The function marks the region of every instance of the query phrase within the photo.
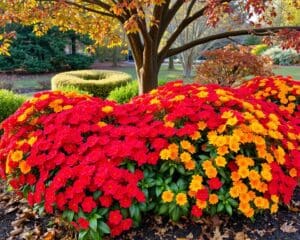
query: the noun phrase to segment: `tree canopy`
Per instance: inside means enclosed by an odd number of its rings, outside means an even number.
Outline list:
[[[121,27],[125,32],[134,57],[139,83],[140,93],[146,92],[156,87],[159,68],[165,58],[178,54],[197,45],[218,39],[246,34],[271,35],[280,31],[283,27],[273,25],[272,17],[276,15],[276,9],[273,5],[273,0],[176,0],[21,0],[5,0],[0,2],[0,25],[4,26],[7,22],[20,22],[26,25],[35,24],[34,32],[39,35],[47,31],[52,26],[58,26],[62,31],[71,29],[82,34],[87,34],[99,45],[104,44],[109,39],[108,46],[115,46],[121,42],[119,31]],[[205,17],[208,26],[216,26],[224,16],[229,17],[238,22],[242,10],[249,27],[235,29],[233,23],[232,28],[190,41],[180,46],[172,46],[179,35],[193,22]],[[290,46],[300,50],[299,39],[299,26],[284,26],[289,32],[284,32],[286,48]],[[166,31],[173,18],[183,7],[185,14],[175,29],[166,40],[162,41]],[[8,52],[9,38],[13,35],[3,32],[0,38],[2,42],[2,52]],[[297,31],[290,31],[292,28]],[[269,14],[264,14],[267,10]]]

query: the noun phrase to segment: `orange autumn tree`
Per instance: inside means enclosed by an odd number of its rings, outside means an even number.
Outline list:
[[[158,82],[158,72],[165,58],[176,55],[197,45],[206,43],[210,41],[234,36],[250,34],[269,35],[280,32],[283,28],[287,31],[282,36],[286,37],[285,47],[293,47],[300,51],[299,38],[300,26],[274,26],[269,18],[271,9],[271,17],[276,15],[276,9],[272,7],[272,0],[1,0],[0,5],[0,26],[4,27],[8,23],[17,22],[27,25],[34,25],[34,30],[38,35],[43,33],[53,26],[58,26],[62,31],[71,29],[82,34],[87,34],[99,45],[106,43],[108,37],[110,46],[120,45],[119,29],[122,28],[126,33],[128,41],[134,57],[139,84],[139,94],[147,92],[156,87]],[[246,28],[232,29],[224,29],[223,31],[188,42],[181,46],[174,47],[173,44],[182,32],[192,23],[204,17],[209,27],[216,26],[221,18],[225,16],[240,22],[238,16],[242,11],[250,23],[251,19],[255,19],[256,24],[247,24]],[[165,34],[168,26],[176,15],[182,8],[186,9],[185,15],[174,31],[166,37]],[[0,33],[0,44],[2,44],[2,52],[8,53],[10,33],[6,33],[4,28],[4,32]],[[267,9],[269,14],[263,14]]]

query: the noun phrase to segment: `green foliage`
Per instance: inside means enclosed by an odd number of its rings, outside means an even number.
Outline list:
[[[86,91],[96,97],[106,98],[112,90],[118,87],[125,85],[132,80],[131,76],[129,74],[121,72],[104,70],[85,70],[81,71],[76,71],[66,72],[58,74],[51,79],[52,90],[58,90],[66,86],[72,86],[82,91]]]
[[[110,92],[109,96],[108,97],[109,100],[113,100],[119,103],[126,103],[130,101],[133,97],[138,96],[138,82],[136,81],[131,81],[133,82],[129,82],[127,85],[119,87]],[[167,82],[165,81],[159,81],[158,85],[163,85]]]
[[[264,44],[259,44],[255,46],[254,46],[251,51],[252,54],[256,55],[260,55],[269,48],[268,45]]]
[[[26,99],[26,97],[19,95],[17,95],[10,91],[2,89],[0,89],[0,123],[16,111],[20,106]]]
[[[60,87],[59,90],[63,92],[74,92],[80,94],[88,95],[92,96],[93,95],[88,92],[80,89],[74,86],[70,85],[65,85],[67,86]]]
[[[300,62],[300,54],[299,54],[294,50],[290,49],[284,50],[281,48],[277,46],[275,46],[265,51],[262,55],[267,56],[268,56],[272,59],[274,64],[281,65],[292,65],[296,64]]]
[[[65,57],[65,61],[69,68],[73,70],[80,69],[85,69],[89,68],[94,61],[94,58],[92,57],[80,54],[70,54],[72,55],[68,55]]]
[[[261,43],[261,38],[257,36],[253,35],[250,35],[246,37],[243,43],[245,44],[243,45],[256,45]]]
[[[32,31],[34,29],[30,26],[25,27],[20,25],[12,24],[5,27],[12,31],[16,31],[16,39],[12,42],[10,50],[10,56],[6,56],[0,55],[0,70],[5,71],[22,71],[32,73],[36,73],[56,71],[67,69],[88,68],[93,62],[93,58],[88,56],[78,54],[72,55],[67,55],[65,52],[66,45],[69,44],[71,38],[74,34],[68,32],[64,33],[59,31],[58,28],[51,28],[48,33],[38,38]],[[80,37],[78,36],[79,41],[81,41]],[[85,43],[85,39],[81,40]]]

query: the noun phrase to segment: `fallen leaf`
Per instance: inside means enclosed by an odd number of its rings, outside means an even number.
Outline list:
[[[240,232],[236,233],[236,234],[234,238],[234,240],[250,240],[250,238],[248,238],[247,234],[246,234],[243,232]]]
[[[43,235],[43,240],[53,240],[55,236],[55,232],[54,231],[50,231],[46,233]]]
[[[288,224],[286,221],[283,225],[281,225],[280,229],[282,232],[289,233],[293,233],[298,231],[299,230],[292,225],[293,223]]]

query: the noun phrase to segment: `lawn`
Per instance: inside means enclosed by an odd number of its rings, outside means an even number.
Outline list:
[[[1,75],[0,80],[5,80],[9,80],[13,82],[13,89],[16,91],[27,92],[31,92],[27,90],[32,88],[32,91],[38,91],[43,89],[43,82],[50,86],[50,79],[55,74],[42,74],[40,75],[16,75],[10,76],[7,79],[6,75]],[[174,70],[168,70],[166,65],[163,65],[159,73],[159,79],[162,80],[169,81],[177,79],[183,79],[182,70],[182,65],[176,65]],[[274,70],[275,74],[280,75],[287,76],[291,76],[295,79],[300,80],[300,66],[276,66]],[[132,75],[133,79],[136,79],[136,75],[134,65],[130,66],[120,67],[110,69],[122,71],[128,73]],[[184,79],[185,82],[192,82],[194,79]],[[25,90],[27,91],[22,91],[22,89]]]

